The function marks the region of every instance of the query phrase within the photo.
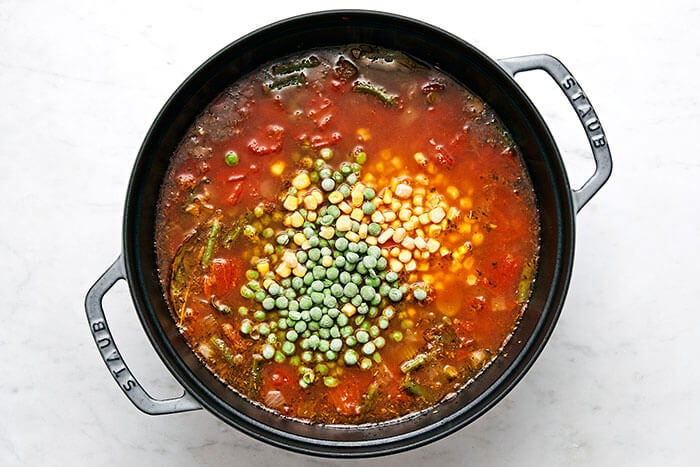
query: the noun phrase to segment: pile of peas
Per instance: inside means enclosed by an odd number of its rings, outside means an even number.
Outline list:
[[[332,150],[325,148],[320,151],[318,160],[313,161],[309,171],[299,170],[289,189],[280,196],[285,213],[285,227],[277,230],[265,225],[260,231],[248,224],[243,232],[250,239],[262,238],[269,241],[263,250],[268,257],[256,257],[254,267],[245,272],[249,282],[240,288],[241,295],[252,302],[250,307],[240,307],[238,311],[245,316],[240,327],[241,333],[255,339],[264,339],[260,350],[264,359],[280,362],[287,361],[299,368],[301,386],[306,387],[321,377],[325,386],[332,387],[338,384],[334,369],[339,365],[354,366],[367,370],[382,359],[379,351],[386,345],[386,338],[382,335],[396,315],[395,304],[410,296],[417,301],[424,301],[428,295],[423,288],[412,288],[400,283],[398,274],[390,269],[380,247],[366,240],[381,234],[380,225],[367,221],[374,210],[375,191],[359,182],[360,166],[367,159],[364,153],[356,154],[354,162],[343,162],[336,171],[326,162],[334,156]],[[403,338],[401,331],[395,331],[388,336],[398,342]]]

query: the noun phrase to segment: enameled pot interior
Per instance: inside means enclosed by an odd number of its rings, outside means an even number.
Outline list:
[[[496,63],[463,41],[428,25],[395,16],[364,12],[330,12],[291,19],[260,30],[228,46],[195,71],[170,99],[156,119],[142,146],[133,171],[126,202],[123,246],[127,277],[139,317],[154,347],[173,374],[206,408],[226,422],[258,438],[296,451],[333,456],[359,456],[384,454],[418,446],[443,436],[471,422],[504,396],[528,369],[543,347],[555,324],[567,289],[573,256],[573,213],[569,186],[555,145],[542,119],[524,94]],[[539,270],[530,304],[520,324],[501,355],[484,373],[455,397],[419,415],[384,424],[346,427],[314,425],[285,419],[253,405],[229,389],[201,364],[178,331],[165,302],[158,279],[154,247],[155,211],[160,185],[172,154],[195,117],[228,85],[265,63],[305,49],[352,43],[367,43],[404,51],[418,60],[440,68],[474,91],[490,104],[511,132],[522,151],[537,194],[542,234]]]

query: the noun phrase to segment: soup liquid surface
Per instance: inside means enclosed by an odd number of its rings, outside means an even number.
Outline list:
[[[173,157],[161,190],[155,242],[162,285],[174,318],[193,350],[222,381],[249,399],[283,415],[315,422],[349,424],[384,421],[428,408],[461,389],[497,356],[526,306],[537,261],[539,229],[534,193],[517,149],[496,116],[481,99],[434,68],[425,67],[399,53],[367,46],[317,50],[269,65],[228,88],[195,121]]]

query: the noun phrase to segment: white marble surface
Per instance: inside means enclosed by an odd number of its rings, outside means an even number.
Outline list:
[[[230,41],[255,28],[290,15],[348,5],[338,2],[223,2],[52,2],[1,0],[0,5],[0,198],[3,202],[0,236],[0,465],[388,465],[697,465],[700,454],[700,315],[699,310],[700,170],[697,135],[700,128],[700,10],[694,0],[638,3],[633,7],[598,0],[567,7],[568,2],[479,2],[459,12],[429,3],[352,1],[351,6],[398,12],[427,21],[461,36],[495,58],[547,51],[563,60],[585,87],[607,131],[615,164],[612,179],[578,216],[575,271],[566,305],[554,335],[532,370],[502,402],[472,425],[428,447],[377,460],[332,462],[289,453],[263,444],[224,425],[207,412],[155,417],[143,415],[121,394],[98,355],[85,319],[82,302],[88,288],[120,252],[122,204],[135,155],[150,123],[170,93],[197,65]],[[151,349],[136,318],[124,283],[107,295],[105,306],[120,348],[140,381],[157,395],[175,395],[178,388]],[[520,79],[552,126],[576,184],[591,174],[592,164],[585,140],[566,101],[542,74],[532,73]]]

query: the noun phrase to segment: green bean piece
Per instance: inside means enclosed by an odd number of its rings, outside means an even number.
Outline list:
[[[210,340],[210,342],[218,351],[227,363],[231,366],[237,366],[236,357],[234,353],[231,350],[222,338],[217,336],[213,336]]]
[[[318,58],[313,55],[309,57],[301,60],[281,64],[277,64],[272,67],[272,73],[275,75],[283,75],[299,71],[308,68],[313,68],[319,66],[321,62]]]
[[[407,373],[418,368],[424,364],[428,359],[428,355],[424,353],[419,353],[414,357],[404,362],[400,365],[400,369],[403,373]]]
[[[201,263],[203,267],[207,267],[211,260],[216,242],[217,237],[218,237],[221,225],[219,219],[214,219],[207,239],[207,243],[203,254],[201,259]]]

